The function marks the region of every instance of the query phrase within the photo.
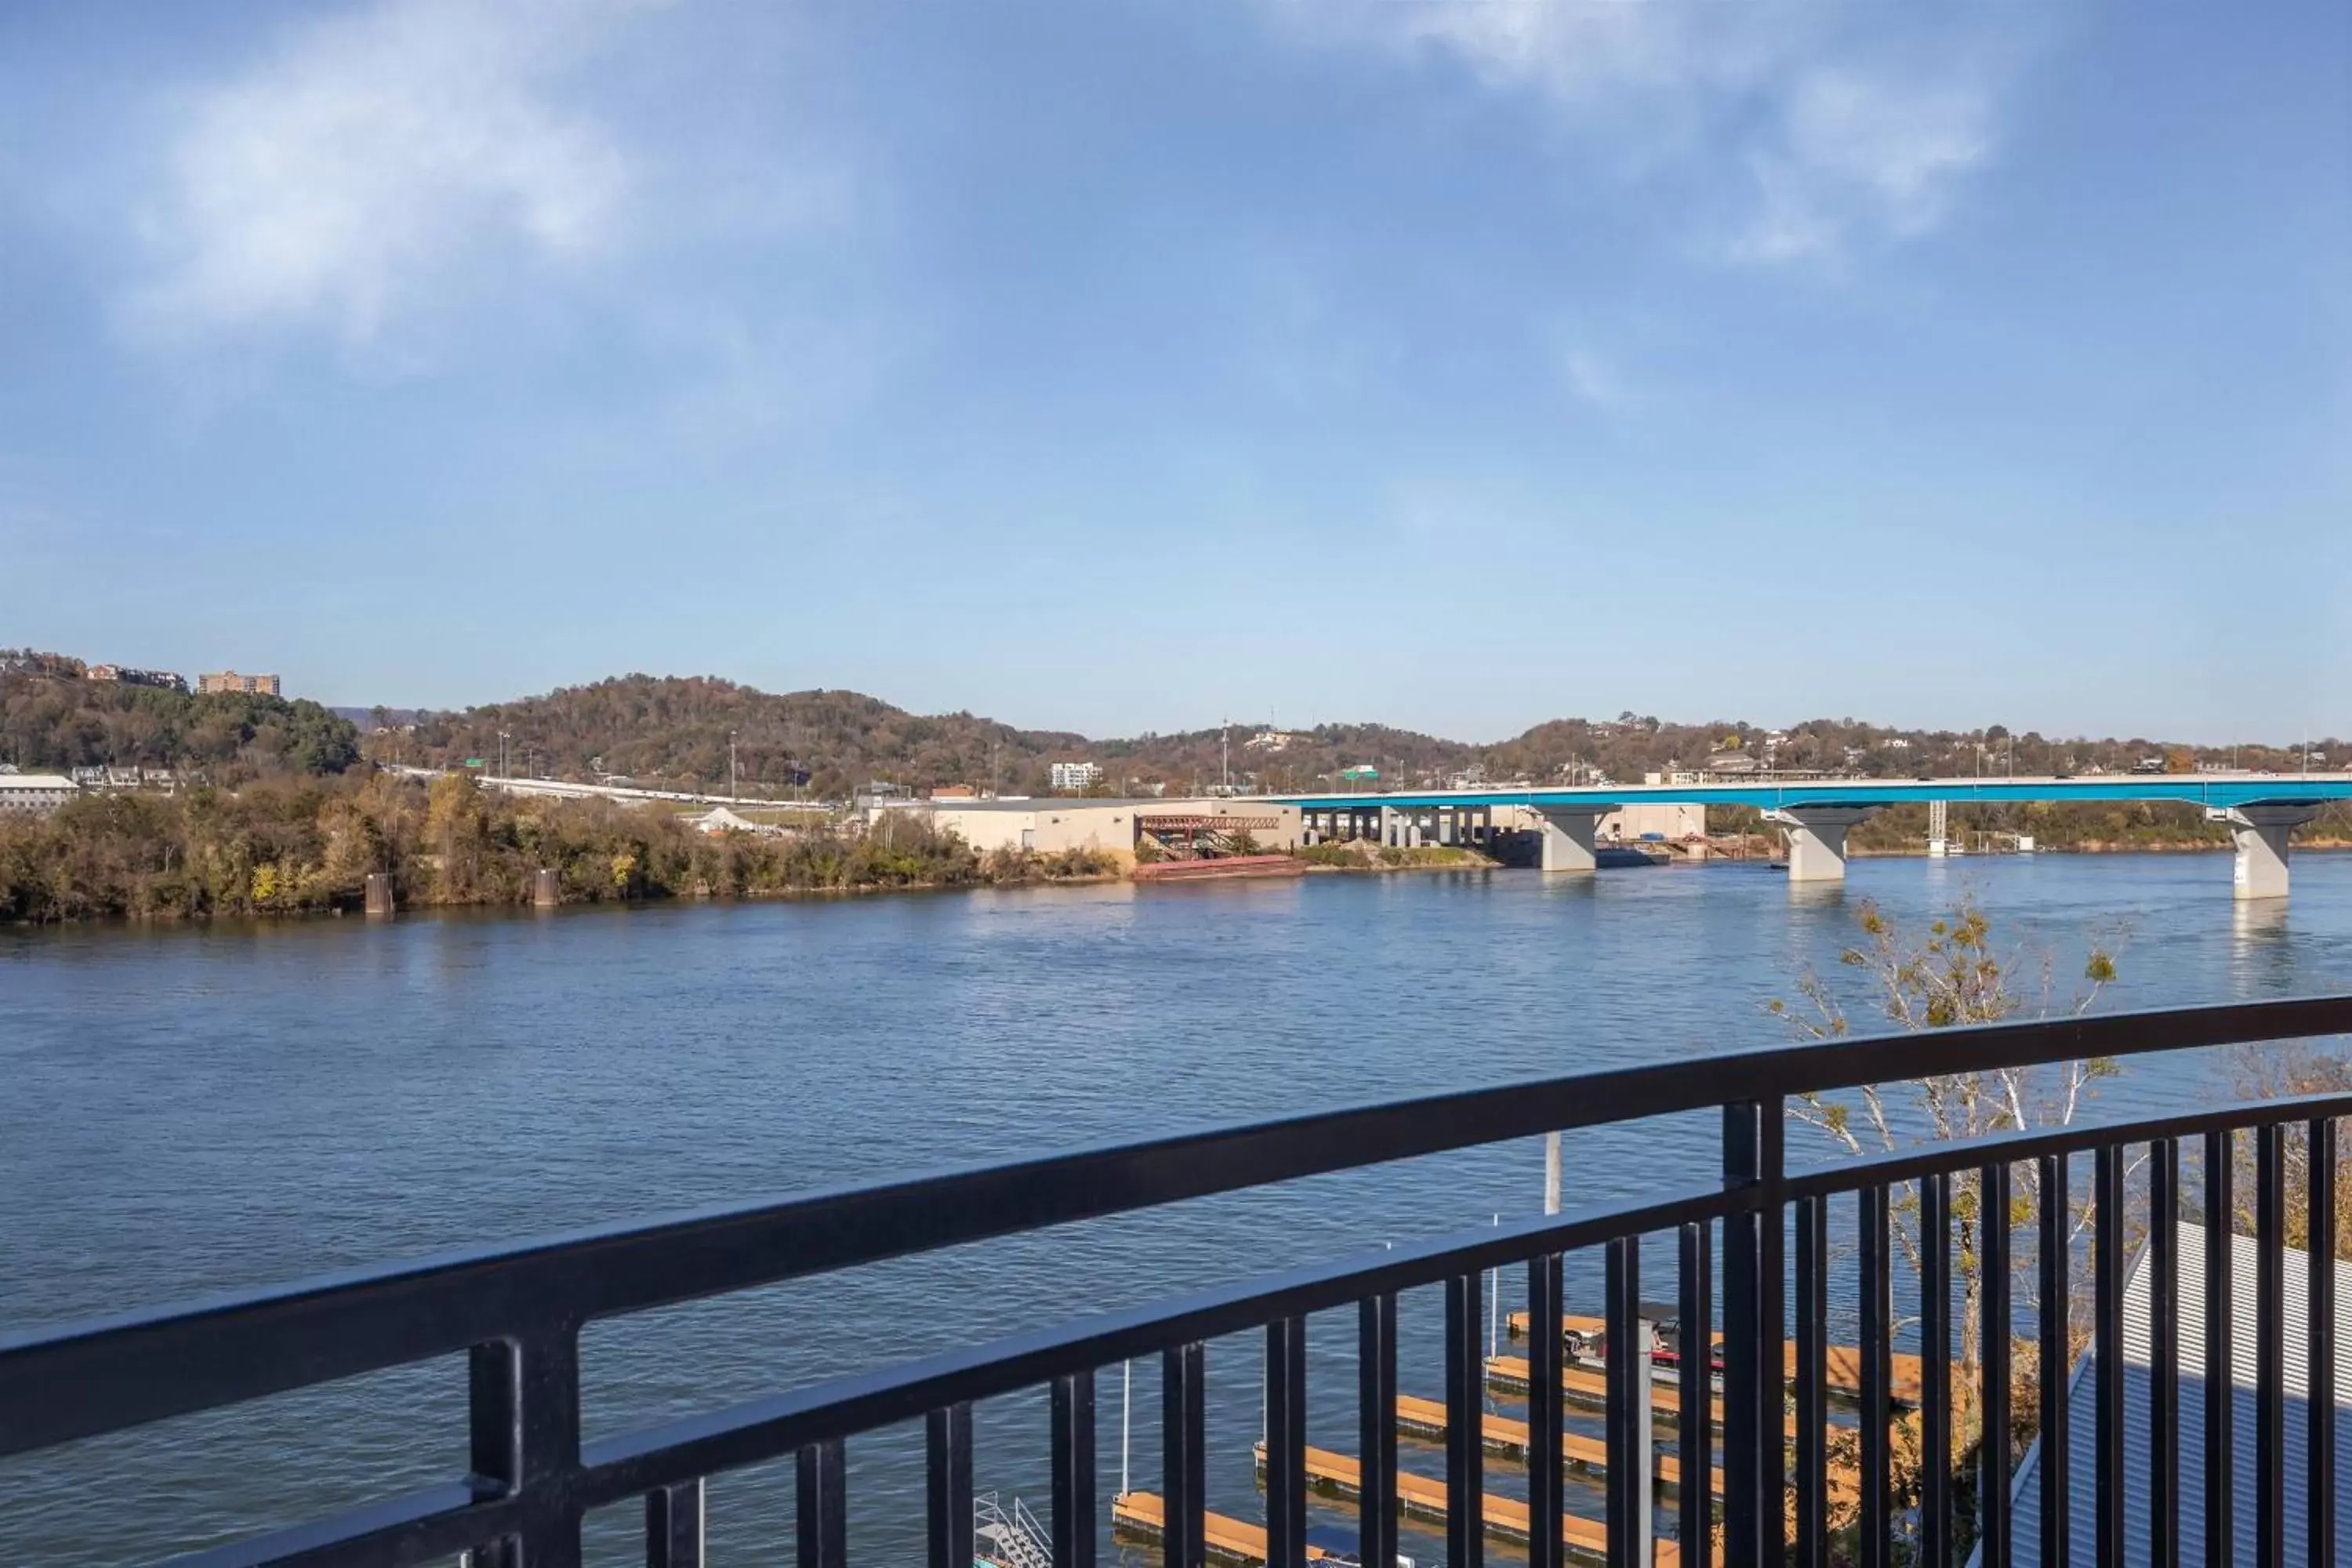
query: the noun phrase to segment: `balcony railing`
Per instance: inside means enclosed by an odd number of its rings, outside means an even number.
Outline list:
[[[1310,1115],[434,1258],[0,1342],[0,1458],[461,1352],[469,1359],[470,1470],[436,1486],[188,1558],[206,1565],[446,1563],[466,1552],[479,1568],[572,1568],[587,1510],[643,1499],[647,1568],[698,1564],[705,1477],[794,1457],[801,1568],[839,1568],[845,1557],[844,1445],[866,1433],[917,1418],[928,1423],[927,1520],[932,1568],[972,1564],[971,1405],[1039,1384],[1050,1387],[1054,1565],[1093,1568],[1104,1503],[1095,1469],[1095,1372],[1133,1357],[1162,1357],[1164,1561],[1197,1568],[1206,1560],[1203,1344],[1224,1334],[1265,1334],[1265,1556],[1281,1568],[1307,1562],[1305,1325],[1308,1313],[1352,1308],[1359,1332],[1361,1561],[1385,1565],[1397,1551],[1397,1294],[1430,1285],[1444,1291],[1448,1564],[1471,1568],[1485,1552],[1480,1275],[1523,1268],[1530,1321],[1526,1470],[1531,1568],[1561,1563],[1562,1441],[1562,1255],[1603,1250],[1608,1344],[1636,1344],[1641,1237],[1678,1239],[1679,1409],[1699,1413],[1716,1392],[1704,1347],[1721,1301],[1721,1510],[1703,1481],[1681,1487],[1671,1552],[1684,1564],[1824,1562],[1832,1529],[1825,1357],[1832,1198],[1854,1194],[1860,1312],[1857,1562],[1884,1564],[1898,1533],[1937,1564],[1970,1532],[1990,1568],[2010,1562],[2011,1226],[1983,1231],[1980,1483],[1969,1519],[1954,1516],[1952,1201],[1964,1189],[2002,1215],[2014,1166],[2032,1163],[2042,1192],[2067,1192],[2070,1160],[2088,1159],[2097,1218],[2089,1244],[2095,1436],[2095,1539],[2070,1542],[2063,1446],[2041,1468],[2040,1562],[2124,1562],[2126,1443],[2149,1443],[2151,1559],[2178,1562],[2184,1447],[2212,1515],[2228,1516],[2233,1449],[2227,1426],[2184,1434],[2169,1355],[2158,1353],[2145,1435],[2126,1433],[2123,1397],[2126,1156],[2142,1147],[2158,1343],[2177,1346],[2181,1146],[2203,1144],[2207,1211],[2231,1214],[2236,1134],[2252,1131],[2260,1270],[2252,1319],[2263,1345],[2253,1479],[2259,1561],[2284,1561],[2288,1468],[2301,1465],[2309,1563],[2329,1563],[2336,1535],[2334,1424],[2315,1419],[2300,1453],[2282,1441],[2283,1139],[2308,1140],[2310,1254],[2334,1255],[2336,1120],[2352,1113],[2352,1094],[2197,1108],[2131,1122],[2033,1129],[1790,1172],[1783,1150],[1784,1107],[1794,1097],[1897,1080],[2352,1032],[2352,997],[2099,1016],[1732,1054]],[[1639,1203],[1427,1239],[923,1358],[583,1444],[578,1340],[584,1323],[1003,1236],[1358,1167],[1633,1119],[1717,1110],[1722,1131],[1704,1181]],[[1634,1355],[1607,1354],[1605,1542],[1608,1563],[1643,1562],[1653,1442]],[[1890,1204],[1915,1193],[1921,1237],[1917,1495],[1897,1508],[1887,1411],[1895,1410]],[[2027,1310],[2043,1346],[2066,1346],[2072,1221],[2064,1203],[2042,1207],[2038,1306]],[[2306,1388],[2334,1387],[2332,1269],[2310,1271]],[[1678,1423],[1680,1475],[1703,1479],[1718,1458],[1709,1420]],[[2064,1413],[2070,1358],[2042,1355],[2038,1394],[2045,1425]],[[2231,1322],[2225,1226],[2201,1321]]]

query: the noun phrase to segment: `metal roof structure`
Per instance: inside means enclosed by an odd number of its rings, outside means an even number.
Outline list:
[[[2207,1561],[2202,1434],[2205,1407],[2205,1229],[2181,1221],[2179,1235],[2179,1555],[2184,1563]],[[2149,1426],[2152,1329],[2147,1254],[2144,1248],[2127,1282],[2125,1299],[2126,1561],[2148,1562],[2152,1436]],[[2255,1562],[2256,1323],[2254,1315],[2257,1245],[2252,1236],[2232,1237],[2233,1531],[2235,1562]],[[2284,1560],[2308,1562],[2305,1453],[2312,1405],[2306,1395],[2307,1257],[2290,1247],[2284,1253]],[[2085,1352],[2071,1374],[2067,1426],[2071,1537],[2077,1560],[2088,1562],[2095,1539],[2095,1415],[2091,1396],[2095,1356]],[[2013,1568],[2040,1568],[2039,1437],[2014,1476],[2011,1499]],[[2339,1454],[2352,1444],[2352,1356],[2339,1355],[2329,1413],[2336,1424]],[[2352,1265],[2335,1262],[2336,1329],[2339,1345],[2352,1333]],[[2352,1465],[2338,1464],[2336,1519],[2352,1522]]]

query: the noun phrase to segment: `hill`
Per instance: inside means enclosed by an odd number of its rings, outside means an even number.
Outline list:
[[[313,701],[248,694],[195,694],[164,688],[89,680],[69,662],[49,656],[17,656],[0,661],[0,758],[27,772],[97,765],[162,767],[191,772],[216,784],[234,785],[257,778],[341,773],[361,760],[357,731],[352,724]]]
[[[1887,776],[2116,772],[2150,764],[2184,771],[2208,762],[2292,772],[2300,759],[2285,748],[2200,748],[2144,738],[2094,740],[2011,733],[1998,726],[1972,732],[1895,729],[1847,718],[1807,720],[1781,731],[1731,719],[1688,724],[1624,711],[1612,720],[1554,719],[1499,742],[1472,743],[1378,724],[1327,724],[1280,733],[1253,724],[1095,741],[1076,732],[1025,730],[965,712],[920,716],[873,697],[840,689],[772,694],[715,678],[661,678],[635,674],[460,712],[425,713],[366,737],[369,757],[438,766],[480,760],[508,768],[581,780],[619,774],[653,786],[717,789],[729,784],[730,738],[744,794],[839,798],[873,780],[922,790],[959,783],[1008,794],[1048,794],[1051,763],[1092,761],[1104,770],[1099,790],[1121,794],[1160,785],[1186,794],[1223,780],[1268,791],[1337,787],[1342,769],[1374,765],[1383,783],[1433,786],[1476,769],[1486,778],[1556,782],[1599,776],[1638,782],[1646,773],[1711,769],[1727,778],[1769,768]]]

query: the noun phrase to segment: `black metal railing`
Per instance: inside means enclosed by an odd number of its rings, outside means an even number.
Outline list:
[[[2283,1442],[2284,1135],[2293,1127],[2308,1148],[2310,1255],[2333,1257],[2336,1119],[2352,1114],[2352,1094],[2204,1107],[2124,1124],[2058,1126],[1788,1171],[1783,1108],[1795,1097],[1900,1080],[2352,1031],[2352,996],[2126,1015],[1740,1053],[1335,1111],[435,1258],[0,1342],[0,1458],[462,1351],[469,1364],[470,1470],[440,1485],[189,1558],[205,1564],[446,1563],[464,1552],[480,1568],[572,1568],[587,1510],[643,1499],[647,1568],[697,1565],[705,1477],[793,1457],[801,1568],[839,1568],[846,1553],[844,1444],[904,1420],[927,1424],[929,1562],[936,1568],[972,1563],[971,1404],[1021,1389],[1050,1387],[1054,1568],[1093,1568],[1101,1518],[1095,1464],[1095,1370],[1140,1355],[1162,1357],[1164,1561],[1197,1568],[1206,1560],[1203,1344],[1224,1334],[1265,1333],[1267,1559],[1282,1568],[1307,1563],[1305,1323],[1309,1313],[1352,1308],[1360,1333],[1361,1561],[1384,1566],[1397,1550],[1397,1293],[1431,1285],[1444,1290],[1449,1565],[1474,1568],[1484,1552],[1479,1276],[1524,1266],[1531,1325],[1527,1456],[1530,1568],[1559,1568],[1562,1447],[1562,1255],[1606,1251],[1608,1562],[1641,1562],[1654,1434],[1633,1419],[1642,1237],[1678,1242],[1680,1563],[1827,1562],[1831,1552],[1825,1359],[1832,1197],[1856,1197],[1861,1400],[1854,1561],[1884,1565],[1899,1532],[1942,1563],[1972,1534],[1989,1568],[2010,1563],[2011,1172],[2031,1163],[2042,1193],[2066,1193],[2073,1160],[2092,1162],[2095,1476],[2069,1477],[2063,1443],[2044,1446],[2038,1523],[2041,1563],[2125,1561],[2124,1224],[2126,1150],[2144,1146],[2155,1350],[2149,1426],[2151,1560],[2168,1568],[2181,1556],[2177,1219],[2182,1142],[2203,1142],[2205,1211],[2230,1215],[2236,1134],[2252,1133],[2260,1369],[2253,1489],[2258,1562],[2284,1563],[2286,1469],[2305,1466],[2306,1563],[2334,1562],[2334,1424],[2316,1418],[2299,1455]],[[969,1242],[1341,1170],[1631,1119],[1720,1109],[1720,1172],[1646,1202],[1427,1239],[919,1359],[583,1444],[578,1336],[587,1322]],[[1950,1217],[1958,1190],[2000,1221],[1981,1227],[1980,1478],[1970,1519],[1955,1518]],[[1893,1476],[1890,1200],[1915,1192],[1922,1241],[1918,1493],[1898,1509]],[[2065,1203],[2041,1205],[2039,1344],[2067,1347],[2071,1240]],[[2200,1468],[2205,1527],[2226,1532],[2234,1489],[2230,1399],[2207,1400]],[[2309,1272],[2305,1385],[2323,1412],[2334,1384],[2332,1269]],[[2229,1225],[2205,1273],[2209,1384],[2231,1386]],[[2041,1356],[2042,1420],[2063,1420],[2070,1355]],[[2077,1482],[2097,1489],[2095,1539],[2070,1543],[2067,1496]],[[1715,1448],[1708,1330],[1722,1301],[1722,1447]],[[1790,1286],[1794,1285],[1794,1378],[1783,1377]],[[1720,1515],[1705,1479],[1720,1458]]]

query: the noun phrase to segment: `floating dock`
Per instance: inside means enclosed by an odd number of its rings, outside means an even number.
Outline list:
[[[1443,1402],[1400,1394],[1397,1404],[1399,1431],[1427,1441],[1443,1441],[1448,1426],[1447,1410]],[[1523,1458],[1528,1449],[1530,1427],[1527,1422],[1491,1412],[1482,1416],[1482,1445],[1491,1453],[1509,1458]],[[1578,1433],[1562,1431],[1561,1454],[1568,1464],[1597,1475],[1607,1472],[1606,1443]],[[1829,1486],[1833,1500],[1860,1497],[1859,1474],[1849,1468],[1832,1464],[1828,1472]],[[1657,1450],[1654,1476],[1660,1484],[1679,1490],[1683,1478],[1679,1459],[1670,1452]],[[1710,1470],[1711,1494],[1719,1500],[1723,1495],[1723,1476],[1719,1467]]]
[[[1357,1457],[1309,1447],[1304,1455],[1309,1488],[1325,1495],[1353,1500],[1360,1496],[1361,1468]],[[1442,1525],[1448,1516],[1446,1482],[1401,1469],[1395,1479],[1400,1511],[1408,1518]],[[1524,1543],[1530,1539],[1530,1510],[1525,1500],[1486,1492],[1482,1497],[1482,1518],[1486,1534],[1505,1541]],[[1601,1522],[1564,1512],[1561,1517],[1562,1545],[1573,1557],[1594,1562],[1606,1561],[1607,1528]],[[1680,1563],[1679,1547],[1669,1540],[1655,1542],[1655,1562],[1661,1568]],[[1256,1447],[1256,1464],[1262,1475],[1266,1461],[1264,1444]]]
[[[1855,1347],[1828,1346],[1824,1363],[1829,1389],[1850,1399],[1858,1396],[1862,1379],[1861,1351]],[[1891,1392],[1896,1400],[1906,1405],[1917,1405],[1924,1373],[1922,1358],[1896,1352],[1889,1356],[1892,1368]],[[1591,1337],[1601,1333],[1605,1326],[1601,1320],[1575,1314],[1562,1314],[1562,1331]],[[1525,1338],[1528,1328],[1528,1312],[1509,1313],[1505,1322],[1512,1338]],[[1790,1383],[1796,1380],[1798,1351],[1793,1340],[1785,1345],[1784,1372]]]
[[[1605,1409],[1607,1392],[1603,1374],[1574,1367],[1562,1369],[1561,1380],[1564,1394],[1570,1402],[1592,1409]],[[1529,1363],[1521,1357],[1494,1356],[1486,1362],[1486,1383],[1491,1390],[1522,1395],[1529,1387]],[[1657,1422],[1676,1422],[1680,1415],[1679,1390],[1661,1382],[1652,1388],[1653,1419]],[[1710,1417],[1718,1427],[1724,1421],[1724,1408],[1719,1399],[1710,1403]],[[1796,1436],[1796,1419],[1792,1413],[1786,1420],[1787,1436]]]
[[[1303,876],[1306,863],[1289,855],[1231,856],[1154,862],[1137,865],[1129,874],[1137,881],[1158,881]]]
[[[1210,1512],[1204,1518],[1204,1544],[1208,1560],[1237,1568],[1265,1563],[1268,1551],[1265,1526]],[[1130,1491],[1118,1495],[1112,1501],[1113,1535],[1156,1543],[1164,1537],[1165,1509],[1162,1498],[1156,1493]],[[1310,1562],[1328,1555],[1319,1547],[1309,1544],[1306,1552]]]

